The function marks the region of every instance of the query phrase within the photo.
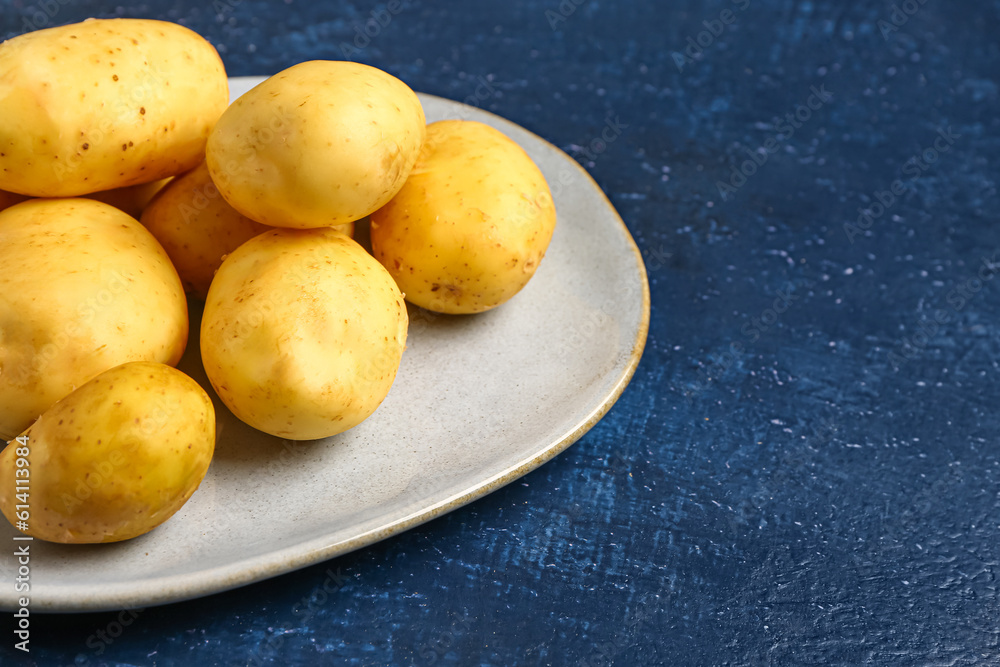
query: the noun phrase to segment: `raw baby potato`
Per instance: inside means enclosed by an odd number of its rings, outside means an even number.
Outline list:
[[[0,212],[0,348],[0,439],[8,440],[26,428],[50,406],[99,373],[129,361],[155,361],[174,365],[179,361],[186,345],[189,325],[186,300],[177,274],[159,243],[139,222],[112,206],[90,199],[31,199]]]
[[[147,207],[139,220],[161,243],[177,270],[186,291],[204,300],[215,272],[222,263],[222,258],[245,242],[271,228],[246,218],[230,206],[220,195],[209,174],[207,165],[203,162],[193,170],[176,178]]]
[[[139,219],[143,211],[157,193],[173,179],[165,178],[153,182],[113,189],[89,194],[84,197],[109,204],[128,214],[135,219]]]
[[[221,400],[244,422],[273,436],[308,441],[331,436],[351,428],[370,416],[390,391],[405,345],[408,321],[403,297],[385,269],[355,241],[330,227],[310,230],[274,229],[242,245],[223,262],[208,292],[201,329],[201,352],[206,373]]]
[[[0,211],[10,207],[27,199],[26,196],[0,190]]]
[[[367,216],[388,201],[400,189],[415,162],[425,135],[425,115],[416,94],[400,80],[378,69],[352,62],[309,61],[279,72],[242,96],[228,108],[210,135],[206,150],[209,169],[224,198],[240,213],[267,226],[309,228],[347,224]]]
[[[93,19],[81,23],[30,32],[0,43],[0,189],[40,197],[67,197],[154,181],[192,169],[202,159],[208,134],[228,104],[228,83],[222,62],[213,46],[195,32],[174,23],[137,19]]]
[[[0,509],[13,525],[24,516],[15,505],[26,503],[16,497],[17,459],[24,454],[30,473],[26,533],[36,538],[58,543],[94,543],[122,541],[146,533],[170,518],[195,492],[205,475],[213,455],[215,439],[215,415],[211,399],[195,381],[173,367],[151,362],[132,362],[105,371],[51,407],[23,435],[22,443],[14,439],[0,455]]]
[[[403,188],[387,205],[370,216],[373,253],[388,270],[408,300],[421,307],[443,313],[459,314],[483,312],[502,304],[523,288],[534,274],[548,247],[556,222],[556,212],[546,179],[524,150],[500,131],[476,121],[449,120],[430,124],[420,158]]]
[[[204,301],[214,275],[225,257],[245,242],[273,228],[256,222],[244,216],[230,206],[221,196],[211,178],[206,164],[202,162],[197,168],[175,179],[145,209],[140,219],[142,223],[157,239],[167,252],[179,274],[186,291]],[[354,224],[350,223],[337,228],[348,235],[353,234]]]

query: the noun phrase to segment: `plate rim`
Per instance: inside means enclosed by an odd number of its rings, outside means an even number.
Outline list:
[[[491,493],[537,469],[566,450],[594,427],[616,403],[633,378],[645,348],[650,322],[650,292],[647,272],[640,250],[623,219],[606,194],[586,169],[561,149],[528,129],[490,111],[433,94],[417,93],[419,98],[442,101],[479,116],[485,115],[495,124],[523,132],[564,158],[589,187],[598,193],[611,213],[633,256],[641,289],[640,319],[627,361],[613,384],[600,401],[577,426],[526,460],[520,462],[436,503],[356,536],[316,549],[303,549],[301,544],[271,552],[271,562],[260,564],[248,562],[240,571],[219,577],[230,565],[222,565],[197,572],[163,577],[164,586],[153,593],[141,587],[138,594],[114,594],[103,596],[82,592],[65,600],[33,598],[32,611],[38,613],[81,613],[153,607],[207,597],[289,573],[342,556],[400,534],[445,515]],[[230,87],[235,82],[262,82],[267,76],[229,77]],[[0,609],[12,608],[0,600]],[[282,551],[291,552],[282,558]]]

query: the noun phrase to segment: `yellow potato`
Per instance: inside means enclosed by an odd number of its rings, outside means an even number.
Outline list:
[[[403,82],[380,70],[352,62],[311,61],[296,65],[269,78],[234,102],[212,131],[206,150],[209,169],[224,198],[241,213],[264,224],[278,227],[305,228],[341,225],[363,218],[387,202],[400,189],[416,159],[425,134],[425,116],[417,96]]]
[[[186,291],[204,300],[214,275],[226,256],[248,240],[272,228],[249,219],[231,207],[221,196],[204,162],[196,168],[177,178],[158,196],[149,205],[141,217],[142,224],[151,231],[167,252],[179,274]],[[348,235],[352,235],[354,227],[353,223],[336,228]]]
[[[86,195],[85,197],[109,204],[128,214],[134,218],[139,219],[146,207],[157,193],[173,179],[165,178],[153,182],[98,192]]]
[[[210,43],[184,26],[161,21],[136,19],[100,19],[23,34],[0,45],[0,189],[40,197],[69,197],[158,180],[191,169],[202,160],[208,133],[228,104],[228,83],[222,62]]]
[[[141,222],[161,243],[175,266],[186,290],[202,299],[206,298],[211,281],[223,258],[245,242],[271,228],[246,218],[226,203],[211,179],[206,165],[203,161],[197,168],[177,178],[156,197],[142,214]]]
[[[187,304],[178,275],[154,237],[130,216],[106,204],[86,199],[32,199],[0,212],[0,346],[0,438],[7,440],[20,432],[50,406],[99,373],[126,362],[143,360],[177,364],[186,345],[188,330]]]
[[[26,196],[0,190],[0,211],[10,207],[27,199]]]
[[[0,510],[14,526],[23,520],[28,526],[21,531],[39,539],[62,543],[93,543],[121,541],[146,533],[170,518],[192,496],[207,472],[215,447],[215,415],[211,399],[195,381],[173,367],[151,362],[132,362],[110,369],[86,383],[51,407],[17,440],[12,440],[0,455]]]
[[[308,230],[274,229],[245,243],[224,261],[210,287],[201,328],[201,352],[206,373],[223,402],[243,421],[260,430],[279,437],[302,440],[327,437],[351,428],[370,416],[387,395],[395,377],[405,345],[408,317],[402,295],[384,268],[351,238],[330,228]]]
[[[523,149],[499,131],[480,122],[451,120],[429,124],[426,142],[416,165],[407,182],[391,202],[371,216],[371,237],[374,256],[386,267],[410,302],[433,311],[455,314],[482,312],[504,303],[524,287],[535,272],[546,251],[556,224],[556,211],[544,176]]]

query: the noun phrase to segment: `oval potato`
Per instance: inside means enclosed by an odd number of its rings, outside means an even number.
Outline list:
[[[184,26],[162,21],[138,19],[93,19],[84,22],[27,33],[0,43],[0,188],[37,197],[69,197],[158,180],[191,169],[202,160],[208,134],[228,104],[228,82],[221,59],[208,41]]]
[[[225,256],[250,239],[271,229],[244,216],[230,206],[220,195],[210,177],[206,163],[202,163],[193,170],[176,178],[148,205],[140,219],[143,225],[156,237],[172,260],[186,290],[205,300],[215,272]]]
[[[87,199],[31,199],[0,212],[0,320],[0,438],[7,440],[23,430],[51,405],[97,374],[126,362],[143,360],[177,364],[185,348],[188,331],[187,303],[177,273],[155,238],[133,218],[109,205]]]
[[[0,211],[1,211],[25,200],[29,197],[1,190],[0,191]]]
[[[233,102],[211,133],[206,150],[209,169],[224,198],[245,216],[274,227],[309,228],[346,224],[363,218],[387,202],[402,186],[416,159],[425,134],[425,116],[417,95],[400,80],[376,68],[352,62],[308,61],[274,75]]]
[[[109,204],[138,220],[155,195],[173,179],[165,178],[153,182],[98,192],[85,195],[84,197]]]
[[[197,168],[175,179],[147,206],[140,219],[163,246],[177,270],[186,291],[204,301],[215,273],[226,256],[248,240],[273,228],[256,222],[244,216],[230,206],[221,196],[210,176],[206,165],[203,161]],[[337,227],[338,230],[350,236],[354,228],[354,223]]]
[[[556,224],[556,213],[551,193],[542,173],[520,146],[496,129],[475,121],[448,120],[429,124],[427,138],[415,168],[399,193],[386,206],[371,215],[371,237],[374,256],[386,267],[410,302],[436,312],[455,314],[483,312],[507,301],[525,286],[536,271],[546,251]]]
[[[370,416],[387,395],[394,380],[405,345],[408,320],[403,297],[385,269],[351,238],[330,228],[307,230],[275,229],[242,245],[223,262],[210,288],[201,327],[201,352],[206,374],[222,400],[243,422],[274,436],[305,441],[327,437],[351,428]]]
[[[170,518],[193,494],[204,477],[213,455],[215,440],[215,414],[211,399],[194,380],[170,366],[148,362],[131,362],[105,371],[53,405],[24,434],[21,443],[14,439],[0,454],[0,509],[13,525],[19,517],[16,480],[17,460],[22,454],[31,472],[28,494],[27,534],[42,540],[63,543],[95,543],[121,541],[146,533]]]

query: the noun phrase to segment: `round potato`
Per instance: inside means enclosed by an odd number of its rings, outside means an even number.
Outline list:
[[[309,230],[274,229],[242,245],[223,262],[209,290],[201,328],[201,352],[206,373],[223,402],[244,422],[273,436],[301,440],[324,438],[351,428],[370,416],[390,391],[405,345],[408,320],[404,300],[392,278],[361,246],[347,236],[329,228]]]
[[[371,237],[373,253],[388,270],[410,302],[433,311],[455,314],[482,312],[502,304],[522,289],[534,274],[545,253],[556,225],[556,212],[546,179],[523,149],[501,132],[480,122],[453,120],[429,124],[426,141],[416,166],[402,189],[389,203],[371,216]]]
[[[206,165],[203,161],[197,168],[177,178],[156,197],[142,214],[141,222],[161,243],[175,266],[186,290],[205,300],[214,274],[225,256],[253,237],[271,229],[240,214],[223,199],[211,179]]]
[[[109,204],[128,214],[137,220],[156,194],[170,182],[172,178],[166,178],[153,182],[98,192],[86,195],[85,197]]]
[[[0,211],[10,207],[27,199],[26,196],[0,190]]]
[[[186,291],[204,300],[214,275],[225,257],[245,242],[272,228],[249,219],[231,207],[221,196],[211,178],[206,164],[202,162],[197,168],[175,179],[143,212],[141,222],[157,239],[166,251],[178,272]],[[351,223],[336,229],[350,236],[355,226]]]
[[[400,80],[380,70],[352,62],[309,61],[280,72],[246,93],[230,106],[211,133],[206,150],[209,169],[224,198],[244,216],[274,227],[309,228],[346,224],[365,217],[388,201],[399,190],[414,164],[425,135],[425,115],[416,94]]]
[[[100,372],[129,361],[157,361],[173,365],[179,361],[187,342],[188,326],[187,303],[177,273],[155,238],[134,219],[109,205],[86,199],[31,199],[0,212],[0,320],[0,438],[7,440],[26,428],[51,405]]]
[[[194,168],[203,157],[207,135],[228,104],[228,81],[220,57],[209,42],[184,26],[162,21],[136,19],[99,19],[22,34],[0,44],[0,189],[40,197],[69,197],[158,180]]]
[[[120,541],[144,534],[170,518],[193,494],[205,475],[213,455],[215,439],[215,412],[210,398],[196,382],[175,368],[152,362],[134,362],[115,367],[90,380],[47,410],[19,439],[13,440],[0,455],[0,509],[12,524],[24,521],[22,532],[39,539],[61,543],[96,543]],[[18,476],[18,458],[26,461],[30,477]]]

